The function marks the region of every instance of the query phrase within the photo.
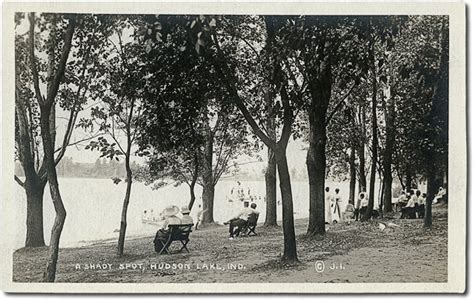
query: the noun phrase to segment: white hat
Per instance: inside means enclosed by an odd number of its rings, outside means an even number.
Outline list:
[[[171,206],[166,208],[162,211],[162,215],[165,217],[175,216],[175,215],[179,213],[179,208],[176,206]]]
[[[189,214],[190,212],[189,208],[187,206],[183,206],[181,210],[181,213],[184,214]]]

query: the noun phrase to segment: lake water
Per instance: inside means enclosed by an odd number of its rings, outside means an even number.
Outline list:
[[[123,200],[126,187],[124,182],[116,185],[109,179],[65,178],[59,178],[60,188],[67,213],[67,216],[61,239],[61,246],[74,246],[83,245],[95,240],[109,239],[113,240],[117,239]],[[156,232],[157,226],[142,223],[142,215],[144,210],[152,211],[157,214],[166,206],[175,205],[181,207],[187,205],[189,200],[189,190],[186,184],[175,187],[171,185],[155,190],[141,183],[135,182],[132,188],[132,193],[128,213],[128,221],[127,236],[151,236]],[[230,194],[232,188],[237,186],[236,181],[221,181],[216,185],[215,196],[214,218],[216,222],[221,223],[227,220],[238,212],[243,205],[239,202],[229,202],[227,198]],[[16,185],[16,213],[17,233],[15,237],[15,247],[23,247],[26,235],[26,197],[23,189]],[[292,182],[295,218],[308,218],[309,204],[308,198],[309,194],[308,182]],[[263,222],[265,218],[265,204],[263,200],[265,193],[265,185],[263,181],[240,181],[245,192],[250,188],[252,195],[262,196],[257,202],[257,208],[261,213],[259,222]],[[45,191],[44,206],[45,241],[49,243],[50,233],[55,215],[48,187]],[[336,187],[340,189],[340,193],[343,199],[342,210],[346,206],[349,193],[349,182],[326,182],[333,192]],[[201,198],[202,190],[201,186],[196,186],[196,203],[190,215],[196,218],[197,205],[202,203]],[[278,220],[281,220],[281,205],[278,205]],[[376,189],[376,197],[378,197],[378,183]],[[277,199],[281,200],[278,193]]]

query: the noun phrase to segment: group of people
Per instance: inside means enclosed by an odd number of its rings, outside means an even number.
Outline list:
[[[260,213],[256,209],[257,205],[254,203],[249,203],[248,201],[244,201],[243,205],[243,209],[235,216],[230,219],[223,224],[225,225],[229,225],[229,239],[233,239],[239,235],[248,225],[248,221],[251,215],[257,215],[257,218]]]
[[[410,190],[407,192],[402,191],[402,192],[397,201],[397,205],[400,209],[401,213],[401,218],[415,219],[416,218],[423,218],[425,213],[426,193],[422,194],[420,190]]]
[[[158,239],[166,240],[170,233],[168,226],[171,225],[190,224],[194,224],[193,218],[190,215],[190,211],[188,207],[184,206],[181,210],[176,206],[171,206],[165,208],[159,215],[159,220],[161,223],[161,228],[157,231],[154,242],[155,244],[155,250],[160,251],[163,247],[163,243]],[[177,215],[181,212],[181,218]]]
[[[356,222],[363,216],[364,216],[367,211],[368,207],[368,195],[365,191],[364,187],[359,194],[355,204],[348,203],[342,217],[343,220],[355,219]],[[339,204],[341,200],[339,196],[339,189],[336,189],[336,197],[330,197],[335,200],[331,204],[331,214],[327,217],[333,217],[336,209],[332,210],[333,207],[337,207],[337,210],[340,214],[340,208]],[[341,219],[341,215],[335,217]],[[334,218],[332,222],[338,222]],[[329,192],[329,188],[326,188],[326,191]]]

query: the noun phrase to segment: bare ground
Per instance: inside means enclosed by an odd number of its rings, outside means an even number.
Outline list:
[[[153,233],[148,237],[127,240],[125,247],[126,255],[120,258],[115,255],[115,242],[101,242],[85,247],[60,249],[56,282],[136,282],[140,283],[181,282],[206,283],[221,282],[225,283],[242,282],[384,282],[447,282],[447,206],[438,206],[433,209],[433,228],[424,230],[422,220],[402,220],[395,218],[386,218],[362,223],[358,222],[342,223],[330,226],[326,236],[319,238],[309,238],[304,235],[307,227],[307,219],[296,220],[297,245],[299,264],[286,264],[278,260],[282,250],[283,238],[281,227],[265,228],[259,225],[257,229],[258,236],[243,237],[232,240],[227,239],[227,228],[223,226],[210,226],[192,233],[188,246],[191,252],[167,255],[157,255],[153,248]],[[46,262],[47,248],[30,248],[15,251],[13,255],[13,282],[40,282]],[[388,228],[383,231],[379,229],[379,222],[393,222],[401,227]],[[179,243],[173,243],[172,249],[179,249]],[[85,266],[95,265],[93,269]]]

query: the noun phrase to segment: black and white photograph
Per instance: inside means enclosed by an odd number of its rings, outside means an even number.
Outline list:
[[[254,284],[248,292],[293,292],[297,284],[310,285],[305,291],[318,292],[318,284],[332,284],[331,293],[348,284],[369,292],[371,284],[408,286],[407,291],[464,291],[465,224],[466,188],[465,117],[452,114],[464,112],[465,96],[464,67],[464,38],[452,35],[464,22],[463,4],[440,6],[439,13],[391,13],[386,11],[359,13],[335,5],[325,13],[277,10],[249,9],[244,13],[221,9],[180,13],[154,5],[140,14],[124,8],[115,12],[90,9],[26,9],[22,7],[4,10],[4,22],[14,31],[2,39],[10,48],[11,69],[3,69],[3,124],[10,124],[11,133],[3,132],[3,146],[11,145],[11,153],[4,152],[2,161],[12,167],[3,171],[3,186],[9,190],[2,198],[2,218],[9,230],[1,241],[12,264],[7,267],[9,289],[34,283],[81,284],[80,291],[102,292],[99,285],[88,290],[86,285],[115,284],[146,284],[152,292],[175,292],[161,288],[160,284],[193,285],[191,292],[241,292],[238,283]],[[455,266],[450,257],[456,257],[460,264]]]

